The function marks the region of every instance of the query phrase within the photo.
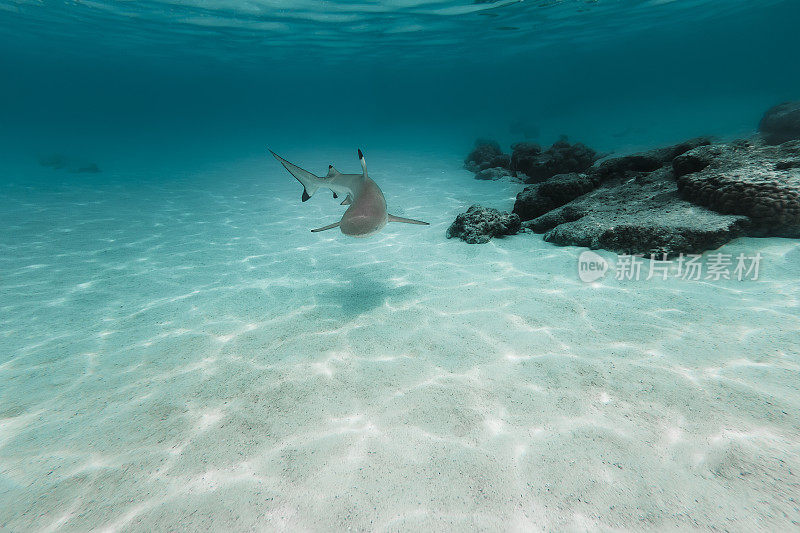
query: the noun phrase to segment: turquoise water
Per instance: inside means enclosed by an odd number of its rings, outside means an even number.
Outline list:
[[[759,280],[579,280],[576,267],[581,248],[553,246],[532,233],[473,246],[444,236],[454,217],[475,202],[509,211],[520,183],[475,181],[462,163],[476,136],[519,141],[511,126],[521,120],[543,144],[566,134],[603,152],[626,153],[706,133],[725,139],[752,135],[765,108],[797,97],[800,5],[792,1],[689,0],[293,2],[231,1],[62,2],[0,1],[0,448],[0,531],[476,530],[793,530],[800,526],[800,404],[800,246],[792,239],[736,239],[720,251],[763,255]],[[267,153],[267,147],[319,175],[332,163],[343,172],[360,172],[356,149],[364,149],[371,176],[383,189],[391,214],[428,221],[430,226],[392,224],[367,240],[308,230],[336,221],[344,209],[324,191],[301,203],[302,187]]]

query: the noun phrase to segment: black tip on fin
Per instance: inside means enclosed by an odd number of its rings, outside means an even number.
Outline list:
[[[359,159],[363,159],[363,157],[364,157],[362,152],[361,149],[358,149],[358,153]]]
[[[334,199],[338,198],[338,197],[337,193],[333,192],[333,197]]]
[[[301,202],[306,202],[310,197],[307,192],[305,188],[304,189],[301,200],[303,201]]]

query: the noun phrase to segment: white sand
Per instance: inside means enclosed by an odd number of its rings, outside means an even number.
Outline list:
[[[576,262],[581,249],[555,247],[530,234],[478,246],[443,238],[454,215],[474,202],[510,210],[517,184],[476,182],[461,166],[460,156],[367,151],[371,174],[383,188],[393,214],[429,220],[432,226],[392,225],[371,240],[350,240],[336,231],[313,235],[307,230],[334,221],[342,209],[325,192],[301,205],[299,185],[275,162],[262,157],[179,174],[74,176],[37,169],[20,171],[0,193],[0,530],[362,530],[510,530],[657,529],[783,530],[800,528],[800,288],[800,245],[783,239],[742,239],[723,248],[728,253],[761,251],[764,257],[758,282],[620,281],[611,278],[588,286],[577,279]],[[327,167],[329,154],[298,151],[281,154],[314,171]],[[333,161],[343,171],[357,169],[356,159],[342,156]],[[58,177],[59,187],[33,180],[32,173]]]

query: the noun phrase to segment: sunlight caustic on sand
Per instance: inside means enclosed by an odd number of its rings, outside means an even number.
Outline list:
[[[48,191],[11,184],[3,189],[1,278],[3,297],[0,426],[0,526],[11,530],[164,529],[178,524],[187,529],[462,529],[703,528],[727,524],[782,529],[798,518],[796,499],[800,432],[797,346],[800,248],[792,241],[743,239],[726,246],[731,253],[759,249],[764,256],[764,274],[758,282],[697,283],[674,280],[580,282],[575,269],[579,248],[556,248],[531,233],[481,247],[443,238],[448,223],[473,198],[504,209],[515,185],[471,181],[455,157],[439,160],[377,152],[371,156],[389,202],[401,215],[430,219],[432,227],[395,225],[368,241],[308,232],[343,209],[324,195],[302,204],[296,183],[265,159],[233,163],[223,182],[217,172],[196,171],[184,181],[139,183],[135,190],[115,188],[113,182],[75,182]],[[30,201],[40,206],[42,217],[25,217]],[[404,174],[402,186],[390,180]]]

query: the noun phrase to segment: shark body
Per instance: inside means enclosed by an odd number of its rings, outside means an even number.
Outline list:
[[[366,237],[378,232],[389,222],[399,222],[423,225],[430,225],[426,222],[394,216],[388,213],[385,198],[379,187],[368,175],[365,159],[362,152],[357,150],[362,169],[362,174],[342,174],[330,164],[327,176],[319,177],[287,161],[270,150],[271,154],[305,187],[301,199],[305,203],[320,187],[332,190],[334,199],[341,195],[345,197],[341,204],[349,206],[339,221],[320,228],[312,229],[311,232],[318,232],[339,227],[343,234],[355,237]]]

